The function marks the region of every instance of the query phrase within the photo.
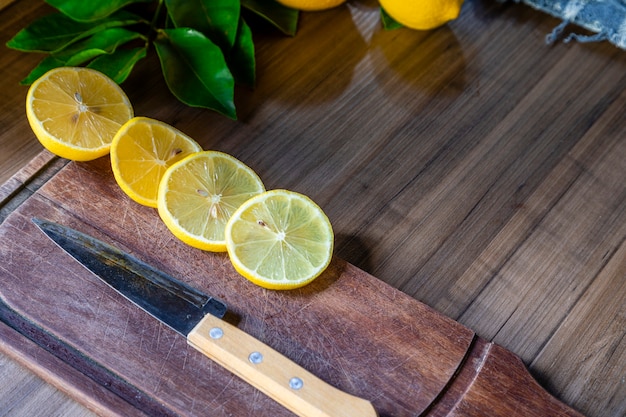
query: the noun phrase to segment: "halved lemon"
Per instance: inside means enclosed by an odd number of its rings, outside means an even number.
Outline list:
[[[227,223],[225,233],[228,253],[235,269],[242,275],[259,286],[270,289],[294,289],[308,284],[322,273],[328,266],[332,258],[334,239],[332,227],[328,218],[319,206],[306,196],[292,191],[284,190],[272,190],[253,197],[241,205],[235,212]]]
[[[135,117],[124,124],[115,135],[111,145],[111,163],[115,179],[122,190],[135,201],[143,205],[156,208],[159,184],[164,174],[168,168],[190,154],[202,151],[201,146],[195,141],[170,125],[160,121],[144,117]]]
[[[227,251],[224,231],[227,221],[239,206],[253,196],[265,191],[262,181],[252,169],[231,155],[216,151],[204,151],[189,156],[173,165],[165,172],[159,188],[158,197],[158,211],[161,218],[173,234],[184,242],[194,247],[204,250],[218,252]]]
[[[79,67],[61,67],[49,71],[34,82],[29,89],[26,100],[26,112],[29,123],[35,135],[44,147],[56,155],[72,160],[81,161],[93,160],[109,153],[111,141],[121,125],[134,116],[130,101],[124,92],[115,82],[105,75],[95,70]]]

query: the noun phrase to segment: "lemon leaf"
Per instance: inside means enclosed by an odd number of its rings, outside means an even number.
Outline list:
[[[74,0],[46,0],[46,2],[60,11],[67,16],[77,21],[85,22],[92,21],[104,18],[110,15],[121,8],[130,4],[142,2],[145,3],[153,1],[151,0],[118,0],[96,1]]]
[[[34,82],[40,77],[48,71],[52,69],[64,66],[64,62],[55,58],[52,56],[47,56],[23,79],[20,82],[21,85],[30,85]]]
[[[110,54],[103,55],[93,60],[87,67],[97,70],[105,74],[119,84],[123,83],[129,75],[137,62],[147,56],[147,46],[129,49],[120,49]]]
[[[286,35],[293,36],[296,34],[299,15],[299,11],[282,5],[274,0],[241,0],[242,7],[252,12],[260,17],[274,26]]]
[[[230,69],[236,81],[249,86],[255,86],[255,74],[256,70],[255,59],[255,50],[252,35],[252,31],[245,21],[241,18],[235,42],[227,60]]]
[[[52,54],[44,59],[40,63],[25,79],[20,82],[24,85],[29,85],[46,72],[51,69],[63,66],[76,66],[84,63],[98,56],[114,52],[118,46],[139,38],[145,38],[139,33],[122,28],[110,28],[97,33],[87,38],[72,44],[61,50]]]
[[[143,21],[140,17],[125,11],[119,11],[108,17],[91,23],[76,21],[60,13],[55,13],[39,18],[17,33],[6,45],[10,48],[28,52],[57,52],[75,42],[108,28],[126,26],[139,23]]]
[[[384,29],[387,30],[391,30],[398,29],[404,27],[401,23],[398,22],[394,19],[381,7],[380,10],[381,21]]]
[[[170,90],[178,100],[187,105],[209,108],[236,120],[233,84],[240,83],[253,87],[256,81],[255,46],[248,20],[259,16],[286,34],[295,35],[300,11],[284,6],[275,0],[107,0],[92,2],[81,0],[43,0],[60,11],[34,20],[6,43],[6,47],[27,52],[39,52],[51,54],[38,64],[21,83],[28,85],[49,70],[63,66],[85,65],[103,72],[119,84],[127,78],[137,62],[147,55],[147,51],[153,44],[160,59],[162,72]],[[138,39],[145,41],[143,46],[136,42],[119,51],[120,46]],[[115,28],[131,28],[136,32],[110,31]],[[132,33],[128,39],[122,35],[116,40],[114,33]]]
[[[234,78],[228,67],[224,56],[220,48],[202,33],[196,30],[188,28],[160,29],[155,45],[161,64],[165,80],[171,92],[182,102],[190,106],[210,108],[236,120],[234,100]]]
[[[231,48],[235,42],[238,27],[240,12],[240,5],[239,0],[165,0],[165,4],[168,10],[168,13],[175,26],[179,28],[185,27],[194,29],[200,31],[225,51]]]

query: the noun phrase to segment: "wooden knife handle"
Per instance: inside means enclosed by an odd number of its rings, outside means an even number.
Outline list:
[[[209,314],[189,333],[187,338],[190,345],[261,391],[294,413],[302,417],[376,417],[377,413],[370,402],[341,391],[318,378],[273,349],[234,326]]]

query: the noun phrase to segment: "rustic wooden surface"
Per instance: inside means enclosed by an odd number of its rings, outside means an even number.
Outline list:
[[[257,35],[258,87],[253,91],[239,89],[237,99],[240,121],[230,121],[212,113],[176,104],[165,88],[152,58],[143,63],[125,85],[137,114],[165,120],[198,140],[206,148],[230,152],[253,167],[270,188],[286,187],[308,194],[324,208],[336,228],[337,255],[519,355],[535,377],[557,397],[589,416],[623,416],[626,412],[626,279],[626,152],[624,107],[626,103],[626,53],[607,44],[558,44],[548,48],[542,39],[559,22],[521,5],[467,0],[461,18],[441,30],[425,33],[402,30],[384,33],[380,28],[374,1],[360,1],[328,12],[303,14],[298,35],[292,39],[275,34]],[[16,84],[41,57],[6,50],[2,52],[0,114],[1,174],[4,181],[41,150],[28,128],[22,108],[26,90]],[[2,381],[16,381],[0,394],[4,414],[31,415],[55,409],[62,414],[78,413],[76,405],[3,358]],[[48,7],[32,0],[20,0],[4,8],[0,25],[2,44],[32,17],[48,13]],[[17,402],[11,392],[22,392],[22,386],[34,393]]]

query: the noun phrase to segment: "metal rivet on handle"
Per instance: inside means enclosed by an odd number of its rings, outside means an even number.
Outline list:
[[[249,357],[249,361],[253,364],[258,364],[262,363],[263,359],[263,355],[259,352],[255,352],[257,351],[250,353]]]
[[[302,379],[297,377],[294,377],[290,379],[289,384],[292,389],[296,390],[300,390],[303,386],[303,381]]]
[[[209,336],[213,339],[220,339],[222,336],[223,338],[224,333],[222,329],[218,327],[213,327],[215,328],[211,328],[209,332]]]
[[[257,365],[263,362],[263,354],[260,352],[252,352],[248,358],[249,361],[254,364]]]

